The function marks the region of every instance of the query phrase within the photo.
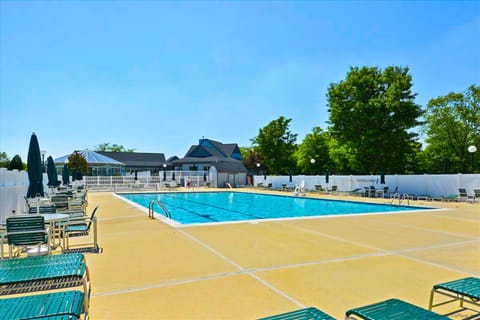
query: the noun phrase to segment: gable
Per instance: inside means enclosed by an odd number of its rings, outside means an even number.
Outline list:
[[[212,156],[212,154],[205,148],[201,146],[197,146],[193,148],[186,154],[186,157],[195,157],[202,158]]]

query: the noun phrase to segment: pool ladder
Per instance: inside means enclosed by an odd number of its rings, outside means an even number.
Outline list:
[[[151,200],[149,203],[149,218],[153,219],[154,217],[154,212],[153,208],[156,203],[160,208],[161,208],[164,213],[166,217],[171,219],[171,215],[169,211],[163,203],[159,200]]]
[[[393,205],[393,203],[398,197],[398,205],[401,205],[402,201],[407,200],[407,205],[410,205],[409,200],[410,200],[410,196],[406,193],[400,195],[400,193],[398,192],[393,195],[393,196],[390,204]]]

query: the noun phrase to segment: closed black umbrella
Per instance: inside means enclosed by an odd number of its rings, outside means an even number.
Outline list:
[[[385,184],[385,174],[383,168],[381,171],[380,182],[380,184]]]
[[[60,184],[58,180],[58,176],[56,167],[52,157],[50,155],[47,159],[47,168],[48,184],[46,184],[50,187],[56,187]]]
[[[27,193],[27,198],[34,198],[37,196],[44,196],[43,182],[42,163],[40,150],[38,141],[37,137],[34,132],[31,137],[30,142],[27,161],[29,182],[29,185]]]
[[[166,181],[166,170],[164,170],[163,173],[163,181]]]
[[[67,186],[69,183],[69,170],[67,165],[65,164],[62,170],[62,181],[65,186]]]
[[[327,185],[329,182],[329,171],[327,170],[325,174],[325,181]]]
[[[207,180],[207,174],[208,173],[204,172],[203,177],[203,181],[206,182]]]
[[[173,171],[172,174],[172,180],[175,181],[175,171]]]

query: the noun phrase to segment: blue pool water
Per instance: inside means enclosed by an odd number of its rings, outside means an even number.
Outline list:
[[[121,194],[121,196],[147,209],[151,200],[160,200],[167,208],[171,214],[171,218],[181,224],[212,223],[264,219],[287,218],[317,216],[388,212],[393,212],[424,209],[429,209],[424,207],[403,206],[384,204],[365,203],[352,201],[330,200],[284,196],[234,192],[177,192],[173,193]],[[155,212],[164,215],[163,211],[155,205]]]

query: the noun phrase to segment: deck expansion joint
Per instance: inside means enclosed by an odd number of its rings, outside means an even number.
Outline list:
[[[296,299],[292,297],[285,292],[274,286],[254,273],[248,269],[246,269],[231,259],[227,257],[212,247],[190,234],[184,230],[179,229],[180,232],[190,239],[208,250],[217,256],[226,261],[237,268],[244,273],[250,276],[269,288],[288,300],[296,305],[300,308],[305,308],[306,306],[302,303]]]
[[[278,224],[286,225],[291,228],[318,235],[335,240],[351,244],[356,246],[378,251],[385,253],[384,255],[397,255],[410,260],[421,263],[456,272],[465,274],[471,276],[476,276],[476,274],[463,270],[433,262],[410,256],[402,253],[407,253],[413,251],[419,251],[427,249],[434,249],[473,243],[480,243],[480,239],[472,240],[459,241],[434,245],[419,247],[408,248],[397,250],[389,250],[380,248],[359,242],[358,241],[348,240],[341,237],[329,235],[322,232],[317,231],[298,226],[294,226],[278,222]]]

